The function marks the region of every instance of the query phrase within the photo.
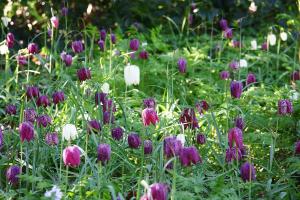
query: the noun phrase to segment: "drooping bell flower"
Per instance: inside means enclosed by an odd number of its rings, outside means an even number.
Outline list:
[[[286,32],[281,32],[280,35],[280,37],[282,41],[286,41],[288,36]]]
[[[63,159],[65,166],[68,166],[74,168],[74,167],[78,167],[80,164],[80,158],[81,152],[79,148],[75,145],[74,146],[70,146],[64,149],[63,152]]]
[[[165,138],[163,144],[164,155],[168,158],[170,158],[179,155],[180,152],[183,146],[183,145],[180,140],[178,140],[176,136],[169,136]]]
[[[100,92],[96,92],[95,95],[95,104],[98,105],[101,103],[104,104],[106,100],[107,94],[107,93]]]
[[[181,114],[180,117],[180,122],[184,127],[184,129],[189,128],[193,129],[198,128],[199,128],[198,121],[196,117],[195,112],[193,108],[184,108],[184,109]]]
[[[252,1],[248,9],[251,14],[255,13],[257,10],[257,6],[256,6],[254,1]]]
[[[109,144],[99,144],[97,149],[98,157],[98,161],[100,161],[102,165],[106,165],[110,159],[111,155],[111,148]]]
[[[205,135],[200,133],[201,134],[197,134],[196,139],[197,144],[198,144],[202,145],[206,143],[206,139]]]
[[[114,122],[114,118],[115,120],[113,112],[108,111],[104,111],[103,114],[103,124],[113,124]]]
[[[72,45],[72,49],[74,53],[81,53],[84,49],[84,47],[82,41],[78,40],[77,41],[73,41],[71,47]]]
[[[116,38],[115,34],[111,33],[110,37],[111,41],[112,44],[116,44]]]
[[[48,145],[52,146],[53,144],[53,146],[57,145],[59,141],[58,136],[59,135],[55,132],[51,133],[47,133],[45,137],[45,141]]]
[[[261,46],[262,50],[263,50],[267,51],[269,46],[267,42],[264,42]]]
[[[151,154],[153,149],[152,142],[151,140],[145,140],[144,143],[144,154]]]
[[[241,48],[242,46],[241,42],[237,40],[232,40],[232,43],[231,43],[234,48]]]
[[[254,167],[251,163],[247,162],[246,162],[241,166],[240,170],[241,178],[242,178],[244,182],[252,180],[252,181],[256,179],[256,171]]]
[[[13,34],[14,33],[9,32],[6,36],[6,44],[8,48],[13,48],[14,44],[15,38]]]
[[[130,133],[128,136],[128,143],[129,147],[135,149],[139,148],[139,147],[141,144],[141,140],[138,134],[136,133]]]
[[[278,114],[280,115],[284,115],[291,114],[293,112],[293,108],[292,104],[289,100],[285,99],[281,100],[279,100],[278,103]]]
[[[226,28],[223,32],[223,37],[227,39],[231,39],[233,36],[232,28]]]
[[[295,147],[295,154],[298,155],[300,154],[300,140],[296,142]]]
[[[235,123],[235,127],[237,127],[242,130],[244,129],[244,121],[242,117],[237,117],[237,119],[236,117],[234,121]]]
[[[196,108],[198,111],[200,115],[204,113],[205,110],[206,112],[209,108],[209,106],[207,102],[208,101],[202,100],[201,101],[196,103]]]
[[[27,58],[26,57],[22,55],[19,55],[15,58],[17,59],[17,63],[21,66],[23,66],[27,64]]]
[[[194,21],[194,17],[192,13],[189,13],[188,16],[188,24],[191,25],[192,25]]]
[[[145,108],[142,112],[142,118],[144,126],[149,126],[151,124],[156,125],[157,122],[159,122],[159,119],[156,112],[153,108]]]
[[[240,68],[244,68],[248,67],[248,63],[246,59],[240,59],[239,62],[239,66]]]
[[[236,159],[241,160],[242,158],[242,154],[240,149],[235,147],[230,148],[230,147],[226,149],[225,161],[228,163],[232,162],[234,160],[238,160]]]
[[[134,51],[137,51],[139,48],[139,40],[137,39],[132,39],[130,42],[130,49]]]
[[[178,134],[176,137],[176,139],[180,141],[182,145],[183,146],[184,146],[186,141],[185,136],[184,134]]]
[[[100,51],[104,51],[105,49],[105,42],[103,40],[99,40],[98,43],[98,45],[100,49]]]
[[[62,52],[60,56],[61,56],[62,61],[64,62],[67,67],[71,66],[72,64],[72,59],[73,61],[72,55],[68,54],[65,53],[67,52]]]
[[[144,108],[151,108],[155,109],[156,103],[154,98],[147,98],[143,100]]]
[[[34,123],[35,120],[37,115],[36,114],[35,110],[32,108],[27,108],[29,109],[25,109],[24,112],[24,121],[28,121],[32,123]]]
[[[182,58],[179,58],[178,62],[177,63],[179,72],[181,73],[185,73],[186,71],[187,66],[187,62],[186,59]]]
[[[5,111],[7,115],[16,115],[17,111],[16,110],[16,106],[14,105],[10,104],[6,106]]]
[[[202,163],[202,160],[200,156],[196,147],[192,146],[190,147],[186,147],[182,148],[179,155],[180,161],[182,166],[192,166],[190,165],[194,164]]]
[[[229,145],[232,149],[233,145],[234,142],[235,144],[239,149],[243,148],[244,144],[243,146],[243,134],[241,129],[237,127],[233,127],[235,128],[230,129],[228,133],[228,141]]]
[[[54,16],[52,17],[50,18],[52,19],[50,19],[52,27],[54,27],[56,30],[59,26],[59,21],[58,17]]]
[[[141,51],[139,54],[139,58],[145,60],[149,59],[148,58],[148,52],[145,50]]]
[[[249,85],[256,82],[256,79],[255,74],[251,73],[250,72],[247,76],[246,83],[246,85]]]
[[[29,99],[34,98],[39,96],[39,88],[34,86],[31,86],[27,87],[27,89],[26,94]]]
[[[109,83],[106,82],[102,84],[101,88],[102,92],[108,94],[110,91],[110,87]]]
[[[38,45],[34,43],[30,43],[29,45],[28,43],[28,52],[31,54],[37,54],[39,50],[38,47]]]
[[[238,81],[232,81],[230,85],[230,89],[232,98],[237,98],[238,100],[241,96],[243,88],[243,86],[242,82]]]
[[[47,96],[46,95],[42,95],[40,96],[39,96],[36,102],[37,106],[40,107],[41,106],[46,107],[51,105],[51,104]]]
[[[276,36],[272,33],[270,33],[267,38],[268,43],[272,46],[276,45]]]
[[[91,132],[98,133],[101,131],[101,125],[99,121],[95,120],[91,120],[90,122],[89,120],[87,127],[88,133],[93,133]]]
[[[300,71],[294,71],[291,75],[291,79],[292,81],[296,81],[300,80]]]
[[[112,129],[111,132],[112,138],[119,141],[120,140],[121,140],[123,136],[123,132],[124,132],[122,128],[120,127],[116,127]]]
[[[36,118],[36,119],[38,126],[42,126],[41,125],[44,127],[48,127],[46,126],[52,123],[51,117],[45,114],[46,115],[41,115]]]
[[[58,91],[54,92],[52,96],[53,102],[55,104],[57,104],[64,101],[65,99],[64,92],[62,91]]]
[[[89,69],[84,67],[81,68],[77,70],[77,74],[78,78],[81,82],[86,80],[91,79],[91,73]]]
[[[238,61],[234,60],[229,63],[229,67],[233,70],[238,70],[240,66]]]
[[[134,85],[138,85],[140,82],[140,70],[138,66],[134,65],[132,65],[128,64],[124,69],[124,76],[125,82],[127,86]]]
[[[192,13],[196,11],[197,7],[196,3],[192,2],[194,3],[191,3],[190,8],[190,12],[192,12]]]
[[[257,41],[255,39],[251,41],[251,49],[253,50],[257,50]]]
[[[223,31],[227,29],[228,27],[228,23],[226,19],[221,19],[219,23],[220,26]]]
[[[103,112],[109,111],[110,112],[116,112],[116,107],[112,99],[105,99],[103,103]]]
[[[106,37],[107,33],[106,35],[106,30],[105,29],[101,29],[100,32],[100,39],[103,41],[105,41]]]
[[[32,124],[30,123],[32,122],[22,122],[19,126],[19,131],[21,140],[23,143],[25,139],[26,140],[29,142],[34,139],[34,128]]]
[[[146,194],[143,195],[140,200],[167,200],[168,198],[168,186],[166,184],[162,183],[155,183],[151,185],[150,185]]]
[[[63,16],[67,16],[68,14],[68,8],[66,7],[62,7],[61,10],[61,15]]]
[[[220,78],[223,80],[227,80],[230,76],[230,75],[229,71],[221,71],[220,74]]]
[[[52,31],[53,30],[49,29],[47,31],[48,36],[51,38],[52,36]]]
[[[76,139],[78,137],[78,133],[75,125],[71,124],[67,124],[63,126],[62,131],[62,136],[63,140],[71,141],[72,140]]]
[[[20,175],[21,171],[20,167],[15,165],[11,166],[6,170],[6,180],[7,180],[9,184],[13,185],[17,185],[19,181],[19,177],[18,176]]]

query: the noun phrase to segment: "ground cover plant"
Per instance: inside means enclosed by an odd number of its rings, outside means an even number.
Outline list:
[[[244,17],[235,20],[226,18],[226,13],[213,12],[203,18],[199,13],[203,8],[201,2],[189,2],[179,23],[170,16],[163,15],[163,22],[151,28],[143,27],[142,23],[133,23],[127,26],[100,27],[83,21],[77,29],[73,29],[72,19],[68,14],[72,11],[66,2],[61,9],[52,9],[42,30],[24,40],[10,29],[13,22],[6,14],[2,18],[2,33],[0,47],[1,66],[0,107],[0,199],[128,199],[151,200],[182,199],[300,199],[300,163],[299,82],[300,78],[299,63],[299,21],[291,14],[278,14],[278,19],[285,21],[285,26],[274,22],[261,32],[255,32],[249,21],[260,21],[256,11],[261,7],[254,2],[247,2]],[[93,11],[93,4],[88,4],[86,14]]]

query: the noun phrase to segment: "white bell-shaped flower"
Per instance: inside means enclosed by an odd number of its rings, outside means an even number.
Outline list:
[[[66,140],[70,141],[77,138],[78,134],[77,130],[75,126],[76,125],[71,124],[67,124],[63,127],[62,132],[62,137],[65,141]]]
[[[280,37],[282,41],[286,41],[288,36],[286,32],[281,32],[280,35]]]
[[[257,11],[257,7],[255,3],[256,2],[251,2],[250,6],[248,7],[250,8],[248,8],[251,13],[255,13]]]
[[[176,138],[178,140],[182,143],[182,146],[184,146],[186,140],[185,139],[185,135],[183,134],[178,134]]]
[[[103,84],[101,87],[102,92],[108,94],[109,92],[109,88],[110,88],[108,83],[106,82],[104,83]]]
[[[257,50],[257,41],[255,39],[251,41],[251,49],[253,50]]]
[[[268,36],[268,38],[267,38],[270,45],[272,46],[276,45],[276,36],[272,33],[271,32]]]
[[[127,86],[134,85],[138,85],[140,82],[140,70],[138,66],[134,65],[127,64],[129,65],[125,66],[124,71],[124,76],[125,82]]]
[[[244,68],[248,67],[248,65],[247,60],[243,59],[240,59],[239,63],[239,67]]]
[[[1,55],[5,55],[5,54],[9,53],[9,51],[8,47],[4,42],[1,46],[0,44],[0,53]]]

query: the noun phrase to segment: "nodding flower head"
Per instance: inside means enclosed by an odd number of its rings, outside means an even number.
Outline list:
[[[141,140],[138,134],[136,133],[130,133],[128,136],[128,143],[129,147],[135,149],[139,148],[139,147],[141,144]]]
[[[101,29],[100,32],[100,39],[104,41],[105,41],[106,37],[107,34],[105,29]]]
[[[202,114],[209,109],[209,105],[206,100],[201,100],[201,101],[196,103],[196,107],[200,115]]]
[[[100,161],[102,165],[106,165],[110,159],[111,155],[111,148],[109,144],[99,144],[98,149],[97,147],[98,157],[98,161]]]
[[[234,142],[237,147],[237,148],[242,149],[244,145],[243,144],[243,135],[242,130],[237,127],[233,127],[235,128],[230,129],[228,133],[228,142],[230,147],[233,147],[233,144]]]
[[[90,122],[89,120],[87,127],[88,133],[93,133],[91,132],[98,133],[101,131],[101,125],[99,121],[95,120],[91,120]]]
[[[234,121],[235,123],[235,127],[237,127],[242,130],[244,129],[244,119],[241,117],[236,117]]]
[[[145,50],[144,50],[140,52],[139,57],[140,59],[147,60],[149,56],[147,51]]]
[[[155,109],[156,103],[155,99],[153,98],[147,98],[143,100],[144,108],[151,108]]]
[[[15,105],[11,104],[10,104],[6,106],[5,110],[6,114],[11,115],[16,115],[17,112],[16,107]]]
[[[247,162],[246,162],[241,166],[240,171],[240,173],[242,178],[244,182],[252,180],[255,180],[256,178],[256,171],[254,167],[251,163]]]
[[[50,20],[52,25],[52,26],[57,29],[59,26],[59,21],[58,17],[54,16],[53,17],[52,16]]]
[[[79,148],[75,145],[74,146],[70,146],[64,149],[63,152],[63,160],[65,165],[73,168],[78,167],[80,164],[80,160],[81,152]]]
[[[84,49],[83,43],[79,40],[75,41],[73,41],[71,47],[72,45],[72,49],[74,53],[81,53]]]
[[[120,127],[116,127],[112,129],[111,132],[112,138],[116,140],[121,140],[123,136],[123,132],[124,132],[122,128]]]
[[[185,129],[187,128],[196,129],[194,128],[199,128],[198,121],[196,117],[195,112],[193,108],[184,108],[184,109],[181,114],[180,117],[180,123],[183,125]]]
[[[144,143],[144,154],[151,154],[153,149],[152,141],[150,140],[145,140]]]
[[[51,104],[47,96],[45,95],[41,95],[43,96],[39,96],[36,102],[37,106],[40,107],[41,106],[46,107],[51,105]]]
[[[179,140],[178,140],[176,136],[169,136],[165,138],[163,144],[164,155],[168,158],[170,158],[179,155],[180,152],[183,146],[182,142]]]
[[[250,72],[247,76],[246,83],[246,85],[249,85],[256,82],[256,79],[255,74],[251,73]]]
[[[48,145],[52,146],[50,145],[57,145],[59,141],[58,136],[59,135],[55,132],[51,133],[47,133],[45,137],[45,141]]]
[[[187,68],[187,62],[185,58],[179,58],[178,63],[177,61],[178,68],[180,73],[185,73]]]
[[[221,71],[220,74],[220,78],[223,80],[225,80],[229,79],[230,75],[230,72],[228,71]]]
[[[159,122],[159,119],[156,112],[153,108],[145,108],[142,112],[142,118],[144,126],[149,126],[151,124],[156,125],[157,122]]]
[[[242,82],[238,81],[232,81],[230,85],[230,89],[232,98],[234,98],[239,99],[241,96],[243,88],[243,86]]]
[[[278,113],[279,115],[283,115],[292,114],[293,112],[293,108],[292,104],[289,100],[285,99],[281,100],[279,100],[278,103]]]
[[[81,82],[86,80],[91,79],[91,73],[89,69],[84,67],[82,69],[81,67],[78,71],[77,69],[77,74],[78,78]]]
[[[6,43],[8,48],[13,48],[14,44],[15,38],[13,34],[14,33],[9,32],[6,36]]]
[[[55,104],[57,104],[64,101],[65,100],[65,96],[63,91],[58,91],[54,92],[52,96],[53,102]]]
[[[228,27],[228,23],[226,19],[221,19],[219,23],[220,26],[222,30],[226,30]]]
[[[6,178],[9,183],[13,185],[17,185],[19,181],[19,177],[18,176],[20,175],[21,171],[20,167],[15,165],[11,166],[6,170]]]
[[[39,96],[39,88],[34,86],[31,86],[27,87],[27,89],[26,94],[29,99],[34,98]]]
[[[137,39],[133,39],[130,41],[130,45],[129,45],[131,50],[136,51],[138,50],[139,46],[139,40]]]
[[[39,126],[48,127],[46,126],[52,123],[52,121],[51,117],[49,117],[49,116],[45,114],[46,115],[41,115],[36,118],[38,126],[39,124]]]
[[[19,126],[19,131],[20,137],[22,142],[26,141],[25,140],[29,142],[34,139],[34,128],[31,122],[22,122]]]
[[[196,142],[199,144],[201,144],[201,145],[206,143],[206,139],[205,135],[200,133],[201,134],[197,134],[196,138]]]
[[[226,28],[223,32],[223,37],[227,39],[231,39],[233,37],[233,33],[232,28]]]
[[[296,81],[300,80],[300,71],[293,71],[293,73],[291,75],[291,79],[292,81]]]
[[[192,166],[190,165],[194,164],[202,163],[202,160],[200,156],[196,147],[192,146],[190,147],[186,147],[182,148],[179,155],[180,161],[183,167],[184,166]]]
[[[28,52],[31,54],[37,54],[39,50],[38,47],[38,45],[34,43],[30,43],[29,45],[28,43]]]

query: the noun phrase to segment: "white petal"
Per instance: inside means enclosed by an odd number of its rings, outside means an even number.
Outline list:
[[[109,84],[105,82],[101,87],[102,92],[107,93],[108,95],[109,91]]]
[[[178,134],[176,138],[177,140],[181,141],[181,142],[184,147],[185,141],[185,135],[183,134]]]

